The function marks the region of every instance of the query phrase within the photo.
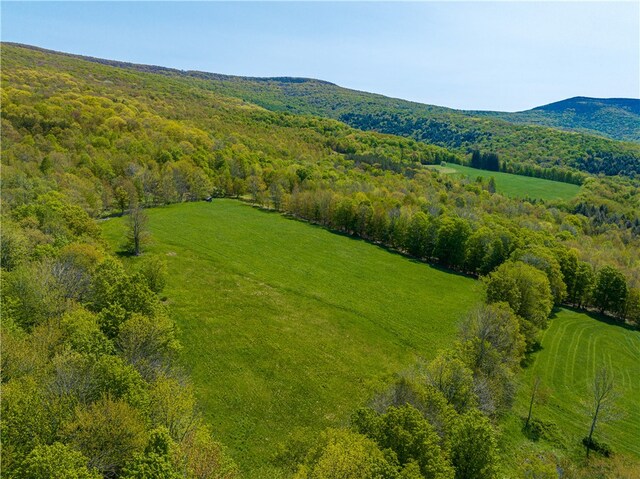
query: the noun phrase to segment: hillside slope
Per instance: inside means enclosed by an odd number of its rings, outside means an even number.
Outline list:
[[[171,309],[181,329],[185,362],[191,371],[206,415],[224,443],[231,447],[237,461],[257,477],[272,477],[273,473],[255,471],[267,467],[277,445],[285,441],[287,434],[303,427],[316,433],[326,427],[344,425],[353,411],[364,404],[396,374],[413,365],[418,357],[430,358],[453,341],[459,319],[482,297],[477,281],[430,267],[364,242],[333,234],[327,230],[253,208],[233,200],[216,199],[211,203],[192,203],[151,210],[149,214],[154,243],[150,251],[167,257],[170,275],[165,293],[171,298]],[[101,224],[110,244],[117,250],[124,233],[123,219],[112,219]]]
[[[485,111],[473,111],[469,113],[475,116],[483,116],[501,119],[513,123],[547,126],[605,136],[614,139],[627,141],[640,142],[640,99],[619,98],[605,99],[582,97],[575,97],[524,111],[512,113]]]
[[[277,78],[261,78],[241,77],[136,64],[58,53],[27,46],[19,46],[61,57],[71,57],[125,69],[153,73],[190,80],[193,88],[239,98],[273,111],[320,116],[339,120],[355,128],[408,137],[418,141],[453,149],[462,154],[466,154],[475,148],[500,154],[506,171],[531,174],[526,168],[568,168],[595,174],[636,176],[640,171],[640,144],[621,142],[582,133],[570,133],[547,127],[514,124],[500,119],[474,116],[456,110],[391,98],[376,94],[346,89],[325,81],[310,79],[281,77]]]

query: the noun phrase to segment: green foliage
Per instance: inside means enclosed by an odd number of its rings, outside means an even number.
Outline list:
[[[87,467],[87,458],[77,451],[62,443],[56,442],[51,445],[44,445],[36,446],[29,454],[26,458],[20,469],[19,476],[25,479],[55,479],[59,478],[72,479],[98,479],[100,476],[97,471],[91,470]]]
[[[95,356],[114,353],[114,348],[113,343],[107,337],[100,328],[97,316],[83,308],[78,308],[68,312],[62,318],[60,323],[64,342],[77,352]]]
[[[486,417],[476,411],[472,411],[459,418],[452,434],[451,460],[455,468],[455,479],[490,479],[496,477],[497,455],[497,448],[495,436],[491,425]]]
[[[167,430],[162,428],[151,431],[148,442],[143,453],[139,453],[124,467],[120,477],[128,479],[179,479],[184,477],[176,469],[172,461],[172,456],[177,446],[172,440]]]
[[[183,477],[175,469],[169,458],[155,453],[147,453],[143,454],[137,454],[123,469],[119,477],[126,479],[179,479]]]
[[[170,319],[163,315],[151,317],[138,314],[134,314],[121,325],[115,343],[123,357],[147,379],[154,377],[160,372],[167,369],[169,364],[181,347],[176,338],[175,325]]]
[[[3,447],[3,471],[11,472],[16,469],[29,452],[36,446],[52,443],[57,436],[60,418],[56,416],[59,404],[52,398],[47,397],[45,393],[31,377],[14,380],[2,385],[2,398],[1,407],[2,419],[0,425]]]
[[[627,286],[623,275],[617,270],[610,266],[605,266],[598,271],[596,275],[595,282],[592,294],[594,305],[602,312],[609,311],[617,315],[623,312],[627,294]]]
[[[155,293],[160,293],[166,285],[168,272],[166,260],[160,256],[156,255],[146,255],[141,263],[139,267],[139,271],[145,279],[149,289]]]
[[[524,358],[525,342],[518,319],[506,303],[497,303],[478,307],[470,312],[463,322],[460,334],[460,341],[456,347],[456,353],[473,372],[474,382],[474,392],[477,397],[478,409],[490,416],[496,416],[510,409],[514,400],[516,388],[516,374],[519,370],[519,365]]]
[[[447,400],[441,391],[426,383],[424,375],[420,374],[412,378],[402,377],[392,384],[389,389],[377,396],[371,404],[375,411],[385,411],[390,407],[400,407],[409,405],[418,410],[433,427],[440,438],[443,449],[447,449],[454,420],[457,414],[454,408]]]
[[[529,323],[531,327],[522,329],[527,345],[529,349],[537,340],[535,331],[546,328],[547,320],[553,305],[553,299],[547,276],[541,271],[534,267],[520,261],[514,262],[510,261],[504,263],[485,279],[487,300],[489,303],[504,302],[508,304],[515,313]]]
[[[399,407],[389,407],[384,414],[378,415],[370,410],[359,410],[352,422],[357,431],[374,440],[382,450],[392,450],[402,468],[411,467],[417,465],[422,477],[430,479],[453,477],[453,469],[444,455],[439,445],[439,438],[434,429],[416,408],[410,405]]]
[[[180,441],[197,425],[196,408],[196,403],[193,389],[189,384],[185,384],[174,378],[161,375],[151,384],[150,393],[149,413],[152,424],[165,428],[173,440]]]
[[[330,429],[321,434],[318,439],[318,443],[309,453],[303,466],[302,464],[294,477],[298,479],[393,479],[398,477],[397,465],[387,459],[377,446],[375,442],[360,434],[346,430]]]
[[[52,262],[48,261],[33,263],[26,263],[20,266],[13,271],[3,276],[3,286],[2,290],[3,302],[9,306],[5,312],[11,320],[21,327],[29,329],[50,319],[60,317],[67,308],[68,304],[54,274]]]
[[[3,269],[7,271],[13,270],[17,267],[24,261],[28,254],[28,241],[19,227],[13,221],[7,220],[3,220],[2,228],[0,232],[0,263]]]
[[[121,400],[114,400],[107,396],[88,406],[76,408],[75,418],[64,426],[63,437],[87,457],[89,466],[96,469],[105,475],[111,475],[118,474],[126,464],[134,458],[136,454],[142,452],[147,439],[144,424],[139,412]]]
[[[625,317],[629,322],[633,323],[637,326],[640,326],[640,288],[632,288],[628,290],[627,297],[625,305]]]
[[[241,476],[235,463],[229,456],[222,445],[214,441],[208,427],[201,425],[189,431],[182,439],[174,457],[173,463],[177,464],[177,469],[188,479],[235,479]]]
[[[530,421],[525,430],[526,435],[533,441],[538,441],[542,439],[552,443],[557,443],[561,442],[561,432],[555,423],[537,418],[530,419]]]
[[[122,315],[121,310],[125,311],[124,315],[127,319],[131,314],[136,313],[149,316],[153,316],[161,310],[158,299],[149,288],[144,278],[139,274],[128,275],[120,263],[112,258],[107,258],[96,268],[90,294],[91,309],[98,312],[105,310],[114,312],[106,317],[102,318],[105,333],[110,337],[117,334],[119,326],[117,318]]]
[[[567,287],[565,283],[565,275],[558,260],[550,250],[539,245],[530,246],[517,250],[512,254],[511,259],[515,261],[520,261],[535,267],[546,274],[555,304],[561,304],[565,298],[567,293]]]
[[[462,413],[467,411],[477,405],[477,398],[474,391],[473,372],[463,361],[453,356],[448,352],[444,352],[437,356],[434,360],[430,362],[427,368],[426,375],[428,384],[434,387],[442,393],[447,402],[455,408],[457,412]]]
[[[549,126],[564,129],[601,135],[611,138],[629,141],[640,141],[640,130],[638,126],[640,122],[638,100],[634,99],[603,99],[583,97],[574,97],[530,110],[514,113],[492,112],[473,112],[474,114],[498,118],[512,123]]]
[[[517,471],[519,475],[522,479],[557,479],[558,475],[558,470],[556,462],[552,456],[547,454],[538,453],[531,451],[520,456]]]
[[[471,229],[468,222],[462,218],[448,217],[441,221],[438,229],[436,242],[433,254],[439,261],[447,266],[455,268],[462,268],[465,258],[465,248],[467,240],[471,233]]]
[[[433,110],[438,122],[414,120],[411,132],[420,141],[355,130],[335,121],[272,112],[211,92],[216,89],[237,96],[255,88],[251,80],[225,78],[215,82],[167,71],[120,69],[3,44],[2,140],[3,470],[13,476],[24,463],[43,474],[61,466],[54,456],[58,447],[72,470],[58,475],[91,474],[72,452],[77,449],[106,476],[149,477],[237,477],[238,470],[197,414],[193,390],[173,369],[178,333],[156,296],[166,281],[189,347],[185,353],[209,418],[246,464],[259,464],[293,423],[311,425],[310,433],[345,420],[350,410],[387,383],[391,374],[452,338],[453,322],[474,302],[469,280],[406,262],[387,261],[387,253],[306,227],[302,237],[280,220],[233,217],[233,226],[211,217],[175,217],[160,245],[148,245],[163,257],[133,260],[133,274],[105,255],[94,216],[214,196],[250,197],[255,203],[467,273],[501,275],[507,257],[535,266],[547,280],[557,302],[567,300],[634,320],[639,225],[637,183],[628,179],[587,178],[576,169],[634,176],[638,157],[635,146],[537,129],[508,128],[493,122],[474,123],[451,112]],[[396,384],[379,416],[389,423],[376,438],[389,446],[382,453],[357,440],[360,457],[378,464],[390,478],[450,474],[426,454],[451,449],[463,435],[448,396],[461,412],[476,404],[489,416],[510,405],[523,332],[530,344],[544,321],[533,310],[547,307],[526,290],[538,281],[530,271],[520,271],[510,280],[490,276],[487,282],[516,287],[517,295],[502,298],[523,317],[519,324],[507,310],[491,306],[465,325],[468,335],[431,367],[443,366],[440,389],[422,376]],[[496,172],[496,185],[448,176],[423,167],[428,164],[461,163],[472,146],[498,154],[479,155],[480,166],[584,184],[574,201],[549,203],[493,195],[504,173]],[[375,123],[388,117],[374,102],[352,115],[350,98],[331,114],[364,128],[396,128],[405,135],[418,109],[408,108],[383,127]],[[319,83],[303,81],[275,88],[278,80],[263,82],[256,97],[272,99],[298,88],[312,93],[269,108],[303,109]],[[324,460],[306,464],[308,474],[326,474],[346,454],[336,445],[323,448]],[[133,250],[137,254],[144,242],[145,218],[130,214]],[[618,270],[616,285],[629,291],[624,300],[611,295],[606,263]],[[457,151],[422,143],[430,136]],[[314,109],[330,108],[321,93]],[[200,298],[189,298],[185,288],[196,288]]]

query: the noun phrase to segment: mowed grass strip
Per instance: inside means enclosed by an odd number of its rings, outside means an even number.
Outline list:
[[[249,472],[267,464],[276,447],[296,427],[308,427],[314,430],[346,423],[351,413],[390,381],[394,374],[414,365],[418,357],[430,358],[453,343],[459,321],[472,306],[481,301],[479,282],[416,262],[366,242],[336,234],[319,227],[260,210],[236,201],[219,199],[209,203],[192,203],[148,210],[153,243],[147,251],[167,256],[169,279],[164,293],[170,299],[172,315],[180,326],[184,361],[191,372],[204,411],[220,440],[229,446],[235,459]],[[105,236],[115,248],[122,243],[124,224],[120,218],[102,222]]]
[[[485,179],[494,177],[496,184],[496,191],[507,196],[517,198],[525,198],[549,200],[569,200],[578,194],[580,186],[572,184],[539,178],[485,170],[450,163],[445,166],[435,165],[428,166],[428,168],[435,169],[445,174],[456,174],[464,176],[474,180],[478,177]]]
[[[529,403],[530,386],[536,376],[540,376],[542,385],[550,394],[545,404],[535,405],[534,416],[555,423],[571,448],[579,447],[581,439],[589,433],[590,420],[582,403],[591,399],[590,393],[596,369],[607,365],[613,372],[617,398],[615,403],[620,414],[617,421],[597,423],[595,438],[611,445],[615,451],[640,457],[640,374],[640,331],[628,329],[620,325],[599,320],[582,313],[562,308],[546,330],[542,339],[542,350],[534,354],[534,363],[525,372],[516,410],[519,415],[526,416]]]

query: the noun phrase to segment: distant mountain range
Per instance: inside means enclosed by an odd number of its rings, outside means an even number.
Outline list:
[[[273,111],[336,119],[356,128],[403,136],[447,148],[464,155],[475,149],[499,154],[504,171],[542,177],[543,170],[566,168],[595,174],[637,176],[640,172],[640,100],[630,99],[603,100],[577,97],[519,113],[464,111],[418,103],[340,87],[330,82],[312,79],[284,77],[270,78],[243,77],[136,64],[56,52],[26,45],[15,45],[49,54],[60,55],[120,68],[180,78],[191,83],[193,87],[240,99]]]
[[[525,111],[513,113],[486,111],[471,111],[467,113],[476,116],[486,116],[501,119],[513,123],[545,126],[602,135],[615,139],[629,141],[640,142],[640,99],[619,98],[605,99],[582,97],[575,97]]]

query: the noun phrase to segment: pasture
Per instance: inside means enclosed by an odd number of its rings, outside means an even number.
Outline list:
[[[166,256],[170,276],[164,293],[169,299],[172,316],[180,326],[184,363],[191,374],[203,411],[218,436],[250,477],[272,477],[268,464],[277,446],[296,428],[310,428],[311,432],[346,423],[350,415],[390,382],[394,374],[413,366],[418,358],[432,358],[438,350],[451,346],[460,318],[481,299],[480,285],[473,279],[446,272],[362,241],[329,232],[322,228],[254,208],[236,200],[216,199],[211,203],[188,203],[147,210],[153,242],[146,253]],[[116,251],[124,236],[124,223],[120,217],[101,222],[105,237]],[[129,258],[128,263],[134,267],[136,258]]]
[[[463,176],[474,180],[478,177],[485,179],[494,177],[496,184],[496,191],[501,194],[511,197],[550,200],[569,200],[579,193],[580,186],[572,184],[544,179],[500,172],[496,172],[468,167],[451,163],[449,163],[445,166],[435,165],[428,165],[427,168],[434,169],[444,174],[453,174]]]
[[[597,423],[595,438],[612,446],[614,451],[640,457],[640,377],[638,373],[640,361],[640,331],[627,329],[621,325],[597,319],[586,314],[562,308],[551,321],[542,338],[542,349],[534,354],[533,362],[525,371],[520,392],[513,412],[520,416],[526,416],[529,404],[530,386],[539,375],[546,400],[541,404],[534,406],[534,417],[555,423],[563,437],[568,450],[581,449],[580,440],[588,434],[590,421],[583,404],[585,400],[590,398],[590,390],[596,370],[604,365],[613,371],[616,394],[617,421]]]

